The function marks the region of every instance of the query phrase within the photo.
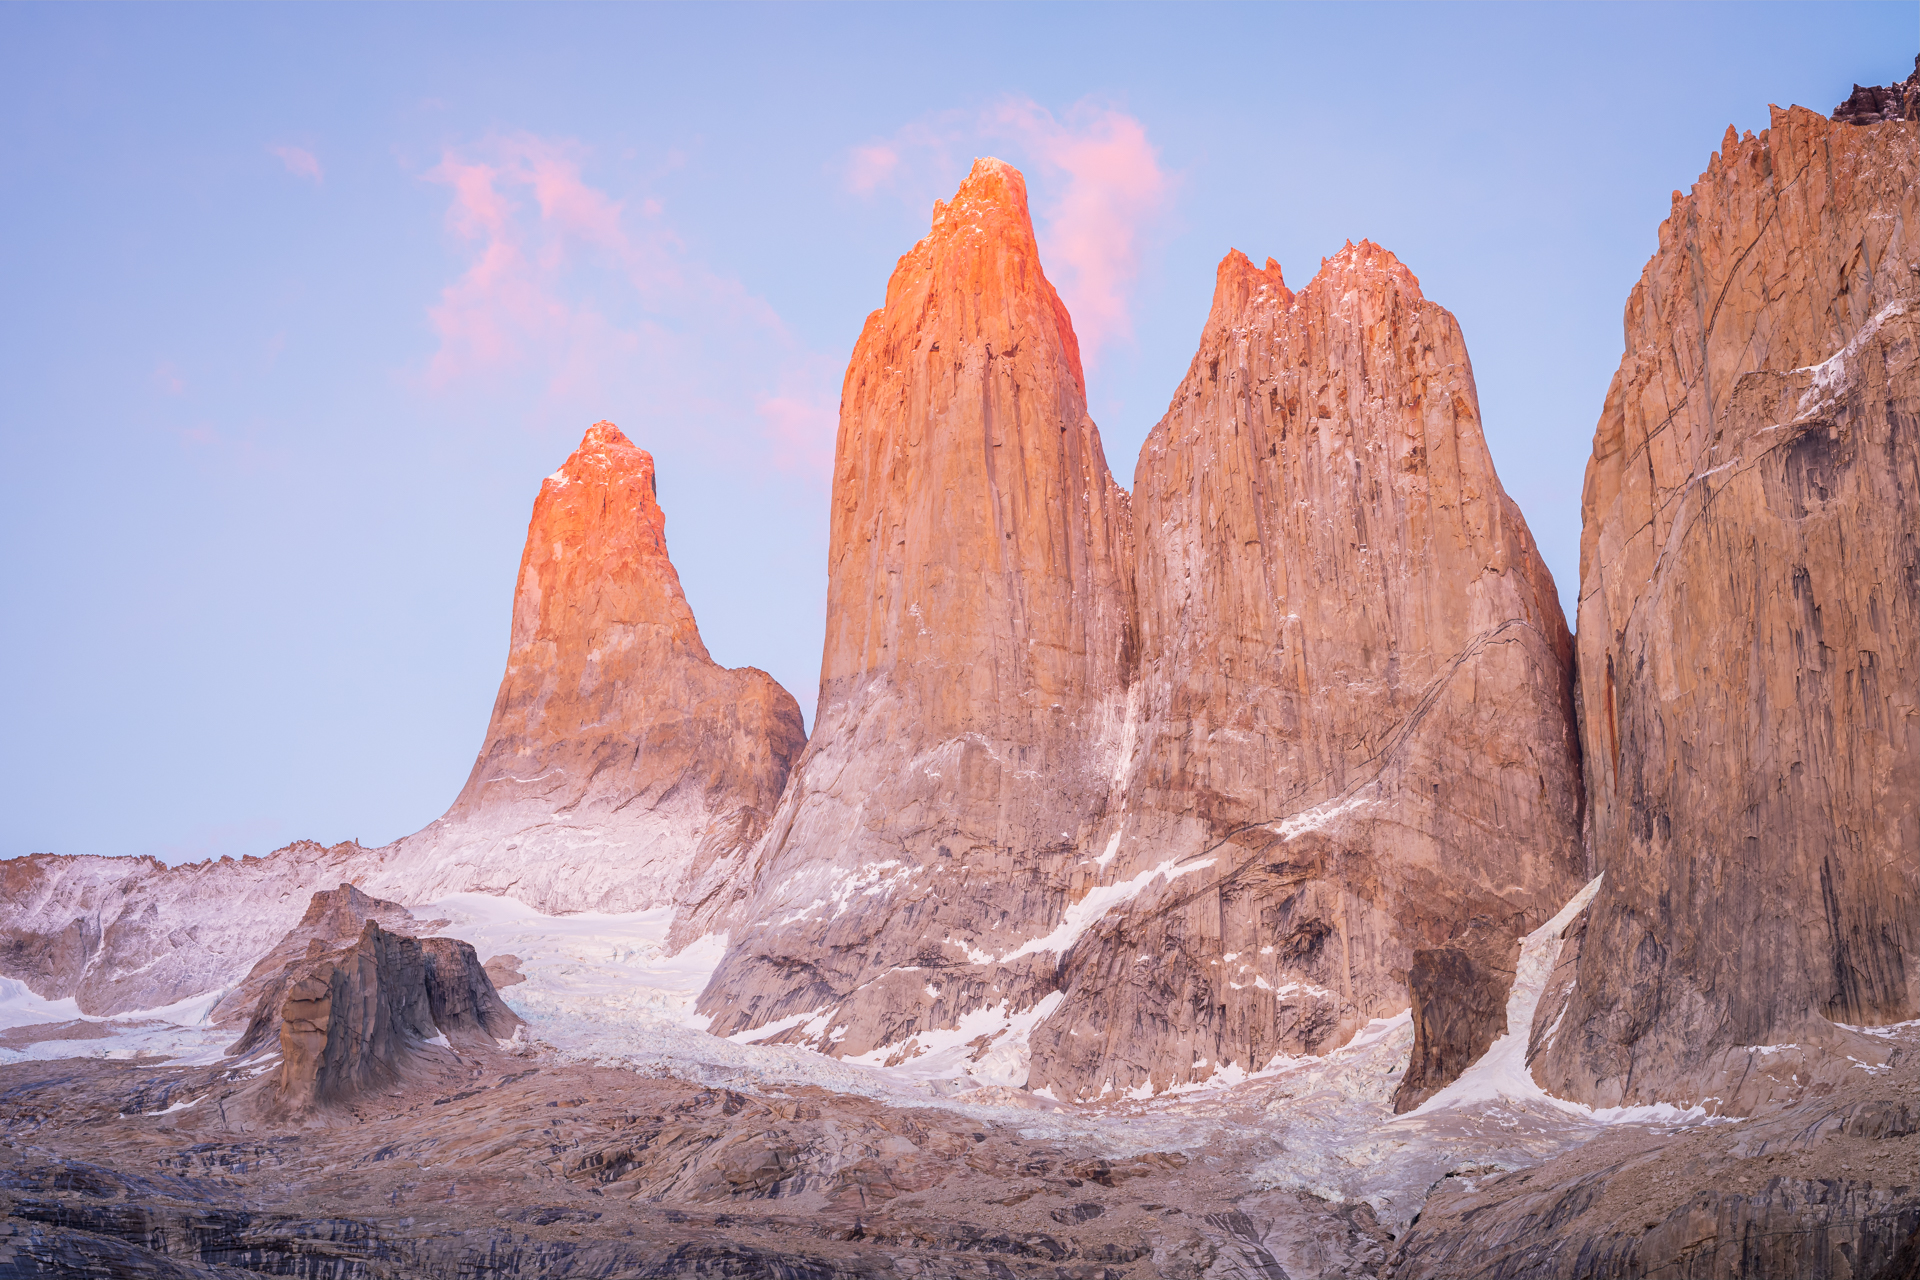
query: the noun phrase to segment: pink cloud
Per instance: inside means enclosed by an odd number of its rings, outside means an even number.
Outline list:
[[[1064,185],[1052,202],[1041,239],[1061,278],[1058,286],[1068,302],[1083,349],[1097,351],[1112,342],[1129,340],[1132,335],[1129,295],[1140,264],[1138,234],[1143,224],[1161,213],[1171,188],[1140,121],[1120,112],[1081,104],[1070,111],[1064,124],[1030,101],[1009,101],[997,110],[997,123],[1025,143],[1042,167],[1064,177]]]
[[[756,404],[765,437],[772,447],[772,462],[777,469],[799,476],[823,488],[831,482],[837,438],[838,406],[819,394],[819,389],[789,389],[783,394],[761,396]]]
[[[733,277],[720,275],[688,256],[657,198],[622,199],[586,179],[587,150],[575,142],[521,133],[445,154],[425,178],[449,190],[446,227],[463,254],[465,266],[426,309],[437,344],[419,379],[432,392],[539,385],[542,418],[569,420],[579,412],[614,417],[635,403],[660,420],[694,422],[721,447],[730,447],[723,423],[773,444],[753,451],[783,469],[809,469],[806,418],[797,407],[818,400],[813,356],[802,349],[776,312]],[[831,429],[823,470],[831,471]]]
[[[1089,365],[1103,349],[1132,339],[1131,292],[1140,265],[1140,231],[1164,212],[1174,187],[1140,121],[1122,111],[1083,101],[1058,118],[1028,98],[1010,98],[978,113],[948,112],[904,127],[890,140],[854,149],[847,167],[846,186],[856,194],[869,195],[882,186],[900,190],[918,205],[949,194],[970,152],[1001,150],[1027,171],[1041,221],[1037,231],[1048,273],[1066,302]]]
[[[186,384],[182,375],[172,361],[161,361],[156,365],[153,376],[156,386],[164,393],[170,395],[178,395],[184,392]]]
[[[875,144],[853,148],[848,166],[847,184],[856,194],[869,195],[880,185],[892,177],[900,162],[900,151],[895,145]]]
[[[287,170],[296,176],[309,179],[318,184],[323,182],[322,166],[316,157],[306,149],[289,145],[269,146],[268,151],[279,158]]]

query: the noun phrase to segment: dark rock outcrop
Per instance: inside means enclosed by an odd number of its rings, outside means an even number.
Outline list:
[[[246,1025],[247,1032],[231,1051],[235,1053],[249,1052],[266,1034],[261,1019],[275,1020],[291,974],[303,961],[357,941],[370,920],[393,933],[412,935],[437,922],[420,922],[400,905],[372,897],[347,883],[335,889],[316,892],[299,922],[209,1011],[208,1021],[221,1026]]]
[[[1830,118],[1837,122],[1858,125],[1866,125],[1895,120],[1920,121],[1920,56],[1916,56],[1914,72],[1906,81],[1888,86],[1863,86],[1855,84],[1849,98],[1833,110]]]
[[[411,1058],[436,1033],[428,994],[426,957],[420,941],[391,933],[368,920],[359,938],[349,945],[299,962],[287,975],[276,1011],[255,1019],[255,1026],[277,1021],[281,1064],[273,1076],[275,1101],[280,1109],[298,1116],[327,1105],[345,1102],[368,1090],[392,1084],[406,1074]]]
[[[1514,980],[1520,942],[1500,932],[1470,930],[1442,947],[1415,949],[1408,980],[1415,1037],[1408,1065],[1394,1099],[1394,1110],[1401,1113],[1415,1108],[1449,1084],[1486,1051],[1496,1037],[1510,1030],[1507,1021],[1507,1000]]]
[[[401,907],[345,886],[315,894],[303,919],[209,1015],[215,1025],[245,1020],[245,1030],[227,1053],[242,1060],[277,1047],[282,1060],[270,1080],[270,1112],[303,1115],[404,1079],[428,1045],[490,1049],[513,1036],[521,1020],[504,1005],[470,943],[447,937],[414,938],[386,926],[417,929],[445,922],[417,922]]]
[[[522,1020],[501,1001],[488,970],[481,965],[473,946],[462,940],[441,936],[422,939],[429,1013],[434,1026],[452,1045],[489,1047],[495,1042],[512,1038]]]

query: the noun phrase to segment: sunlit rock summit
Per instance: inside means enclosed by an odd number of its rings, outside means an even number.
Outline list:
[[[696,907],[716,892],[704,878],[757,839],[806,740],[796,700],[760,669],[722,669],[708,654],[668,553],[652,458],[607,421],[589,428],[579,447],[542,485],[530,521],[516,589],[507,665],[483,746],[466,785],[442,819],[394,847],[376,875],[376,889],[422,901],[460,890],[506,894],[546,910],[628,910],[674,903]]]
[[[1407,1009],[1409,972],[1423,949],[1464,947],[1479,933],[1512,942],[1550,917],[1586,878],[1580,841],[1581,783],[1571,695],[1572,649],[1551,578],[1486,449],[1470,362],[1459,326],[1390,252],[1365,241],[1338,251],[1297,295],[1271,260],[1262,270],[1237,251],[1223,259],[1200,347],[1167,413],[1145,442],[1135,477],[1137,654],[1122,782],[1101,853],[1098,883],[1142,887],[1094,924],[1063,959],[1067,1003],[1035,1035],[1036,1072],[1064,1096],[1167,1088],[1338,1046],[1369,1021]]]
[[[1028,945],[1061,918],[1085,878],[1121,747],[1131,647],[1130,515],[1087,412],[1079,349],[1067,313],[1042,271],[1020,173],[993,159],[978,161],[950,204],[935,204],[932,232],[901,259],[856,345],[844,384],[831,511],[826,643],[815,733],[756,856],[729,952],[701,1005],[720,1035],[783,1022],[769,1033],[850,1055],[912,1056],[915,1038],[985,1006],[1020,1015],[1052,992],[1055,953]]]
[[[1149,1093],[1341,1045],[1369,1020],[1405,1010],[1415,951],[1464,943],[1474,929],[1511,941],[1548,918],[1585,879],[1569,635],[1526,524],[1493,475],[1460,330],[1391,255],[1371,244],[1346,247],[1299,296],[1236,253],[1224,260],[1202,347],[1168,414],[1144,447],[1131,506],[1106,472],[1068,318],[1041,271],[1019,174],[985,159],[898,268],[855,351],[842,400],[820,722],[754,866],[733,947],[702,999],[717,1034],[752,1032],[876,1062],[908,1062],[961,1031],[981,1039],[971,1079],[1042,1087],[1057,1098]],[[1005,1060],[1033,1027],[1030,1072]]]

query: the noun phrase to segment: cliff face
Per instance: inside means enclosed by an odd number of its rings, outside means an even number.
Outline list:
[[[544,910],[633,910],[677,902],[697,916],[710,872],[742,854],[763,829],[806,738],[796,701],[762,670],[721,668],[709,657],[666,550],[663,513],[656,499],[653,460],[609,422],[589,428],[578,449],[543,485],[535,504],[517,584],[508,660],[487,736],[466,786],[443,818],[397,846],[374,883],[375,892],[403,890],[416,902],[458,889],[510,894]]]
[[[1060,919],[1105,807],[1129,664],[1130,599],[1127,497],[1112,481],[1087,407],[1077,345],[1068,315],[1042,273],[1019,172],[983,159],[890,278],[884,307],[868,318],[845,378],[833,495],[827,629],[817,727],[761,849],[731,950],[701,1002],[721,1035],[810,1015],[787,1034],[850,1055],[897,1045],[983,1005],[1019,1011],[1051,989],[1052,954],[1020,950]]]
[[[1140,659],[1118,813],[1111,815],[1089,903],[1114,902],[1064,955],[1065,1004],[1033,1034],[1034,1078],[1064,1097],[1178,1085],[1231,1067],[1257,1071],[1276,1054],[1325,1052],[1370,1019],[1404,1010],[1416,952],[1484,936],[1508,944],[1552,915],[1585,879],[1580,841],[1581,789],[1571,696],[1571,646],[1551,579],[1486,450],[1468,356],[1457,324],[1388,252],[1365,242],[1345,248],[1296,296],[1271,261],[1263,271],[1236,252],[1221,263],[1212,311],[1188,374],[1142,451],[1134,490]],[[1429,984],[1430,1023],[1483,1048],[1504,1013],[1505,983]]]
[[[1598,1104],[1715,1097],[1732,1109],[1749,1107],[1750,1046],[1845,1047],[1844,1024],[1896,1023],[1920,1012],[1920,482],[1920,248],[1914,241],[1920,126],[1901,119],[1855,127],[1797,108],[1774,112],[1769,131],[1727,140],[1689,195],[1679,195],[1626,310],[1626,351],[1595,435],[1584,495],[1578,671],[1596,853],[1607,878],[1592,907],[1562,1028],[1536,1061],[1536,1077],[1550,1090]]]

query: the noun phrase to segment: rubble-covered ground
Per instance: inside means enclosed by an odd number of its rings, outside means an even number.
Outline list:
[[[999,1016],[892,1069],[844,1063],[799,1048],[734,1043],[707,1035],[690,1006],[720,950],[710,942],[666,954],[666,912],[546,917],[505,899],[463,894],[414,911],[477,946],[527,1030],[498,1050],[442,1050],[409,1079],[300,1124],[265,1120],[247,1103],[274,1060],[224,1058],[232,1034],[203,1025],[217,992],[171,1008],[93,1020],[6,983],[0,1002],[0,1276],[995,1276],[1904,1275],[1914,1268],[1920,1162],[1919,1026],[1887,1030],[1884,1054],[1772,1116],[1735,1122],[1668,1107],[1601,1115],[1545,1096],[1524,1069],[1528,1032],[1564,926],[1584,897],[1524,942],[1504,1036],[1461,1080],[1404,1117],[1390,1110],[1412,1037],[1406,1016],[1377,1022],[1329,1057],[1281,1060],[1249,1079],[1097,1107],[1063,1106],[1020,1089],[1027,1019]]]

